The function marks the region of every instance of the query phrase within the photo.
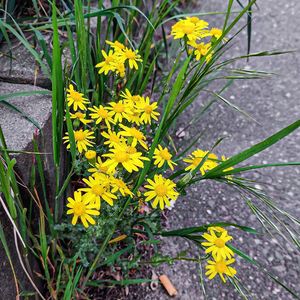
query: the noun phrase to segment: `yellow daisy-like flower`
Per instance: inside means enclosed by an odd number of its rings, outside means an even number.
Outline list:
[[[102,132],[101,135],[108,140],[104,142],[104,145],[108,145],[110,147],[115,147],[123,142],[124,142],[124,138],[121,137],[120,134],[110,130],[107,131],[109,132]]]
[[[116,63],[117,63],[119,59],[117,55],[111,50],[110,50],[108,54],[103,50],[101,52],[103,56],[104,60],[96,65],[96,68],[100,68],[98,72],[99,74],[103,73],[106,75],[107,75],[109,71],[115,71],[116,69]]]
[[[208,265],[205,267],[207,270],[205,274],[211,280],[218,274],[224,283],[226,282],[224,275],[226,275],[230,277],[235,277],[233,276],[237,273],[235,269],[229,266],[231,264],[235,262],[235,258],[234,260],[233,258],[228,260],[221,259],[213,261],[209,260],[208,261]]]
[[[131,153],[128,149],[127,145],[122,144],[116,145],[115,144],[115,148],[109,150],[112,153],[108,153],[103,155],[104,157],[108,157],[107,161],[103,164],[103,166],[107,166],[109,171],[116,170],[117,166],[122,165],[130,174],[134,171],[138,171],[140,169],[138,168],[143,168],[144,166],[143,160],[149,160],[148,158],[144,157],[143,157],[141,152],[137,152]]]
[[[221,29],[217,28],[211,28],[210,32],[211,36],[216,37],[214,38],[218,39],[222,36],[222,32],[223,33]]]
[[[192,46],[195,50],[194,51],[195,57],[196,55],[196,60],[200,60],[203,56],[206,56],[208,52],[209,52],[211,47],[211,43],[204,44],[203,42],[199,43],[194,42],[196,41],[192,41],[187,43]],[[210,57],[209,59],[212,57],[210,56],[208,57]]]
[[[72,225],[76,225],[79,217],[81,221],[86,229],[89,225],[88,223],[95,225],[95,220],[89,215],[99,215],[100,213],[97,209],[95,205],[90,203],[88,199],[83,199],[81,192],[77,191],[74,194],[74,199],[70,197],[67,199],[68,201],[67,207],[70,209],[67,212],[67,214],[73,214],[72,222],[71,220]]]
[[[193,151],[191,155],[187,156],[189,157],[182,160],[190,165],[184,169],[187,171],[194,170],[200,163],[208,152],[209,151],[204,151],[200,149],[196,149],[198,150]],[[206,160],[200,168],[201,175],[205,175],[205,171],[210,170],[217,166],[218,164],[217,159],[218,159],[216,155],[212,153],[210,153],[206,159]]]
[[[233,255],[234,257],[234,253],[227,245],[226,247],[226,242],[227,242],[232,239],[232,238],[233,237],[228,235],[227,231],[222,232],[222,233],[217,235],[214,231],[210,231],[210,234],[206,233],[205,232],[202,236],[206,241],[201,243],[201,245],[208,248],[204,251],[207,253],[212,253],[212,256],[216,259],[224,259],[228,258],[229,260]]]
[[[77,120],[86,125],[87,124],[91,123],[93,121],[85,119],[86,115],[84,113],[80,112],[75,112],[77,113],[72,114],[74,113],[70,113],[70,118],[73,119]]]
[[[85,110],[86,108],[85,104],[89,104],[89,102],[87,98],[84,98],[84,94],[79,92],[75,90],[73,85],[71,83],[69,86],[69,89],[67,89],[67,103],[69,107],[73,106],[74,111],[77,111],[79,107],[81,110]]]
[[[85,156],[88,160],[92,160],[95,159],[96,155],[96,151],[92,150],[89,150],[85,152]]]
[[[131,137],[132,139],[131,147],[136,147],[138,142],[144,149],[148,150],[148,147],[146,143],[145,144],[146,138],[143,133],[134,127],[128,127],[122,124],[118,125],[124,130],[119,132],[119,134],[122,136],[127,137]]]
[[[97,178],[90,176],[88,179],[84,178],[83,181],[87,184],[88,188],[80,188],[79,191],[82,191],[86,193],[83,197],[89,201],[89,202],[94,203],[97,208],[100,209],[101,204],[100,200],[102,199],[107,202],[110,206],[113,206],[113,200],[117,199],[117,196],[113,194],[109,191],[109,184],[110,182],[107,176],[103,174],[98,174]]]
[[[103,164],[103,162],[100,156],[98,156],[97,159],[97,161],[93,167],[88,169],[88,172],[92,173],[92,176],[98,176],[95,174],[106,174],[113,175],[114,172],[108,172],[108,167],[104,167]]]
[[[173,165],[178,165],[172,161],[172,155],[167,148],[163,148],[161,145],[157,145],[159,146],[155,149],[153,157],[155,159],[154,164],[158,166],[160,168],[167,162],[171,170],[175,170],[174,169]]]
[[[77,148],[80,154],[81,153],[84,151],[88,151],[87,146],[91,146],[95,143],[92,141],[91,140],[95,138],[94,133],[95,132],[91,132],[88,130],[84,130],[84,131],[81,129],[77,131],[74,131],[74,136]],[[70,149],[70,140],[67,132],[65,137],[62,138],[65,140],[64,143],[69,143],[67,146],[67,149]]]
[[[109,45],[116,51],[121,51],[125,49],[125,46],[123,44],[118,41],[111,42],[113,41],[106,40],[105,42]]]
[[[121,78],[124,78],[125,76],[125,70],[126,72],[125,66],[123,61],[120,61],[116,63],[116,68],[115,73],[120,75]]]
[[[126,47],[125,48],[122,52],[123,59],[128,61],[130,69],[134,69],[138,70],[138,66],[137,62],[142,62],[141,56],[138,54],[138,50],[132,50]]]
[[[137,109],[139,110],[141,114],[140,118],[141,122],[145,123],[146,124],[151,124],[151,119],[158,120],[159,112],[156,111],[158,106],[158,102],[154,102],[150,104],[150,100],[149,97],[145,97],[147,98],[142,98],[142,101],[138,102],[136,105]]]
[[[132,198],[133,194],[129,189],[124,181],[120,179],[112,177],[111,180],[110,184],[112,188],[111,191],[113,193],[120,192],[122,196],[130,195]]]
[[[153,180],[149,179],[147,179],[147,180],[149,184],[144,187],[149,190],[151,190],[144,193],[145,197],[146,195],[145,201],[149,201],[153,199],[152,206],[154,208],[156,208],[159,203],[160,210],[164,209],[165,205],[169,207],[171,205],[170,203],[170,199],[175,201],[178,198],[179,194],[175,189],[176,185],[172,180],[166,179],[161,175],[160,175],[155,174]]]
[[[111,128],[111,123],[114,124],[115,124],[112,117],[113,117],[114,113],[114,112],[108,110],[107,108],[100,105],[99,107],[95,106],[94,107],[88,109],[92,112],[90,115],[92,119],[96,120],[96,124],[98,124],[103,121],[104,121],[108,128]]]
[[[130,115],[132,114],[131,110],[129,105],[123,102],[125,101],[121,100],[117,102],[111,102],[109,103],[110,107],[107,107],[107,109],[112,111],[113,113],[115,123],[116,122],[122,122],[123,118],[124,119],[128,120]]]
[[[141,113],[138,109],[134,108],[132,110],[132,114],[130,115],[129,116],[128,120],[129,122],[137,125],[140,126],[142,122],[141,119]]]
[[[207,28],[208,24],[208,23],[195,17],[191,18],[178,21],[177,23],[172,26],[171,35],[173,35],[174,39],[178,39],[187,37],[187,39],[191,41],[194,40],[200,39],[205,28]]]
[[[124,97],[124,102],[132,105],[132,106],[137,103],[139,103],[142,99],[143,98],[139,95],[132,95],[130,91],[126,88],[124,93],[124,91],[122,91],[120,95],[123,99]]]

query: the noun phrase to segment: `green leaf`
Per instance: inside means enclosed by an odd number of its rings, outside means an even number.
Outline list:
[[[210,178],[217,177],[223,175],[223,170],[232,167],[241,162],[268,148],[272,145],[276,143],[291,133],[295,130],[300,126],[300,120],[299,120],[279,131],[273,135],[259,143],[249,148],[221,163],[216,167],[205,174],[202,178]]]

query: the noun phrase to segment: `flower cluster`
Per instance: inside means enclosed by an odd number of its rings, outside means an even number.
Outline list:
[[[79,218],[85,227],[96,222],[92,216],[100,215],[102,201],[111,206],[122,197],[135,197],[132,191],[135,182],[128,180],[129,175],[139,171],[144,167],[144,163],[150,160],[147,156],[151,139],[147,134],[152,131],[150,125],[158,120],[159,115],[157,102],[151,102],[149,97],[145,97],[141,95],[134,95],[127,89],[120,91],[113,101],[108,102],[104,105],[93,105],[84,94],[76,90],[71,83],[66,91],[67,104],[70,111],[70,117],[73,121],[74,135],[78,161],[87,163],[86,172],[87,176],[81,180],[81,186],[74,192],[74,198],[69,197],[67,206],[69,209],[66,214],[73,214],[72,224],[75,225]],[[162,175],[155,174],[148,178],[142,188],[144,201],[151,201],[152,207],[162,209],[166,206],[170,206],[170,200],[176,200],[179,194],[176,190],[176,184]],[[118,42],[108,42],[115,51],[109,54],[113,59],[109,64],[110,71],[116,71],[114,62],[120,61],[124,64],[128,60],[130,68],[137,67],[136,62],[140,60],[136,50],[134,61],[130,60],[129,50]],[[173,171],[176,163],[172,161],[172,155],[168,149],[159,144],[153,153],[153,164],[164,171],[168,167]],[[63,139],[67,145],[67,149],[71,148],[70,137],[68,131]],[[108,66],[98,65],[102,68],[108,71]]]
[[[130,69],[134,69],[138,70],[138,62],[142,62],[141,56],[138,54],[138,50],[133,50],[127,47],[123,44],[118,41],[113,42],[109,41],[105,41],[111,48],[108,53],[103,50],[101,52],[104,60],[97,64],[96,67],[99,68],[99,74],[104,73],[106,76],[110,71],[115,73],[121,77],[121,78],[125,77],[126,67],[127,65]]]
[[[228,241],[232,240],[232,236],[228,235],[228,232],[224,228],[215,226],[217,227],[209,227],[207,232],[202,235],[205,241],[200,244],[206,248],[205,252],[208,254],[211,254],[213,260],[208,260],[208,264],[206,267],[207,270],[205,274],[207,275],[209,279],[213,279],[217,275],[219,275],[223,282],[226,282],[224,275],[232,277],[236,274],[236,270],[229,265],[235,262],[234,253],[226,244]]]
[[[222,36],[222,30],[218,28],[214,28],[208,29],[209,23],[196,17],[188,17],[180,20],[172,26],[171,35],[176,39],[183,39],[186,43],[187,46],[190,46],[189,53],[194,53],[196,60],[200,60],[204,56],[207,62],[212,58],[213,52],[211,49],[213,44]],[[205,42],[203,40],[207,39],[208,37],[209,41]]]

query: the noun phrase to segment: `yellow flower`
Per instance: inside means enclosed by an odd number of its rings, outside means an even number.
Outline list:
[[[211,47],[211,43],[204,44],[203,42],[199,43],[194,42],[196,41],[190,41],[192,42],[188,42],[188,44],[195,48],[194,53],[196,57],[196,60],[200,60],[203,56],[206,56],[209,51]],[[212,57],[210,56],[208,57],[210,57],[209,59]],[[207,60],[207,57],[206,58]]]
[[[109,173],[108,171],[108,167],[104,167],[103,164],[103,163],[100,156],[98,156],[97,161],[93,167],[88,169],[88,172],[92,173],[92,174],[95,178],[96,174],[102,174],[100,173],[107,174],[111,174],[111,175],[115,172],[111,172]]]
[[[110,147],[115,147],[124,141],[124,138],[121,137],[120,134],[110,130],[107,131],[109,132],[102,132],[101,135],[108,140],[104,142],[104,145],[108,145]]]
[[[89,215],[99,215],[100,213],[97,209],[95,205],[88,202],[90,201],[86,200],[84,200],[81,194],[81,192],[77,191],[74,194],[74,199],[70,197],[67,198],[68,202],[67,207],[70,208],[67,212],[67,214],[73,214],[72,223],[72,225],[76,225],[79,217],[82,223],[86,228],[89,226],[88,223],[93,224],[91,225],[95,224],[95,220]]]
[[[111,180],[110,184],[112,188],[111,191],[113,193],[120,192],[122,196],[130,195],[132,198],[133,194],[129,189],[124,181],[120,179],[112,177]]]
[[[158,106],[157,102],[153,102],[151,105],[149,97],[146,97],[141,99],[143,100],[136,104],[137,109],[140,111],[141,115],[140,120],[146,124],[150,124],[151,123],[151,119],[153,119],[157,121],[160,114],[156,110]]]
[[[191,18],[187,18],[183,20],[178,21],[177,23],[172,26],[171,35],[173,35],[174,39],[178,39],[186,37],[189,41],[200,39],[205,28],[207,28],[208,24],[208,23],[195,17]]]
[[[87,146],[93,146],[91,145],[95,143],[94,142],[90,141],[96,137],[92,135],[95,133],[88,131],[90,130],[84,130],[84,131],[81,129],[77,131],[74,131],[74,136],[77,148],[80,154],[81,153],[84,151],[87,151]],[[70,149],[70,143],[69,136],[67,132],[65,137],[62,138],[65,140],[64,143],[69,143],[67,146],[67,149]]]
[[[112,118],[114,114],[113,112],[108,110],[107,108],[100,105],[99,107],[95,106],[92,107],[94,108],[89,108],[89,109],[92,113],[90,114],[91,118],[96,120],[96,124],[98,124],[103,121],[105,122],[108,128],[112,128],[111,127],[110,123],[114,124],[113,118]]]
[[[223,33],[221,29],[217,28],[211,28],[210,32],[211,36],[216,37],[214,38],[218,39],[222,36],[222,32]]]
[[[79,191],[87,192],[86,193],[83,197],[89,201],[90,203],[94,203],[95,206],[99,209],[100,209],[101,204],[100,200],[102,199],[107,202],[110,206],[113,206],[113,200],[117,199],[117,196],[113,194],[109,191],[109,180],[107,176],[103,174],[97,174],[99,175],[95,178],[94,179],[91,175],[88,179],[84,178],[83,180],[87,185],[89,187],[84,188],[80,188]]]
[[[104,61],[101,62],[96,65],[96,68],[100,68],[98,72],[99,72],[99,74],[103,73],[106,75],[107,75],[109,71],[115,71],[116,69],[116,64],[118,60],[118,58],[112,50],[110,50],[108,54],[103,50],[101,52],[104,58]]]
[[[216,259],[222,259],[220,258],[226,259],[226,258],[230,259],[234,254],[232,250],[227,246],[226,247],[226,242],[227,242],[232,239],[232,237],[228,235],[227,231],[222,232],[217,235],[214,231],[210,231],[210,234],[206,233],[205,232],[202,236],[206,241],[201,243],[202,246],[209,247],[204,251],[207,253],[212,253],[212,256]]]
[[[134,127],[128,127],[122,124],[118,125],[124,130],[119,132],[119,133],[121,136],[128,137],[132,137],[132,141],[131,146],[135,148],[138,142],[144,149],[148,150],[148,147],[146,143],[145,144],[146,138],[143,133]]]
[[[192,154],[188,156],[188,158],[183,159],[183,161],[190,164],[189,166],[185,168],[186,171],[193,170],[198,166],[208,152],[209,151],[204,151],[200,149],[196,149]],[[214,153],[210,153],[206,159],[206,160],[200,168],[201,175],[205,175],[205,171],[210,170],[217,166],[218,165],[217,161],[217,157]]]
[[[124,61],[128,60],[129,65],[130,69],[134,69],[138,70],[138,66],[137,62],[142,62],[141,56],[138,54],[138,50],[132,50],[126,47],[123,49],[122,53]]]
[[[87,100],[88,99],[83,97],[83,93],[80,93],[75,90],[72,84],[70,84],[69,87],[69,89],[67,89],[67,96],[68,106],[70,107],[73,105],[74,112],[78,110],[78,106],[81,110],[85,110],[86,108],[85,104],[87,104],[90,102]]]
[[[141,101],[142,99],[143,98],[139,95],[132,95],[130,91],[127,89],[125,89],[125,93],[123,90],[120,95],[123,99],[124,97],[124,102],[129,104],[133,105]]]
[[[112,107],[107,107],[107,109],[112,111],[113,113],[115,123],[116,122],[122,122],[122,121],[124,117],[127,121],[129,118],[129,117],[132,113],[128,104],[127,104],[123,102],[125,101],[121,100],[117,102],[111,102],[108,104]]]
[[[70,118],[73,119],[78,120],[82,123],[86,125],[87,124],[92,122],[91,120],[87,120],[85,119],[86,115],[84,113],[80,112],[75,112],[77,113],[72,114],[74,113],[70,113]]]
[[[171,160],[172,156],[167,148],[163,148],[161,145],[157,145],[159,146],[155,149],[153,158],[155,159],[154,164],[158,166],[160,169],[164,164],[166,161],[167,163],[171,169],[171,170],[175,170],[174,169],[173,165],[178,165]]]
[[[218,274],[224,283],[226,282],[226,280],[224,276],[224,274],[230,277],[232,277],[237,273],[235,269],[229,266],[231,264],[235,262],[235,259],[231,258],[233,259],[226,260],[222,259],[216,260],[214,261],[208,260],[208,264],[206,267],[207,270],[205,274],[210,280],[212,279]]]
[[[89,160],[93,160],[96,156],[96,151],[92,150],[89,150],[85,152],[85,157]]]
[[[118,41],[111,42],[113,41],[106,40],[105,42],[109,45],[116,51],[121,51],[125,49],[125,46],[123,44]]]
[[[121,78],[124,78],[125,76],[125,66],[123,62],[121,61],[120,61],[116,63],[116,71],[115,69],[116,74],[119,74]]]
[[[156,208],[159,203],[159,206],[162,211],[163,210],[165,205],[169,207],[171,205],[169,199],[170,201],[170,199],[175,201],[179,195],[179,193],[175,190],[176,184],[172,181],[168,179],[166,179],[161,175],[156,175],[158,174],[154,175],[154,180],[148,179],[147,180],[149,184],[150,185],[145,185],[145,189],[151,190],[144,193],[145,197],[146,195],[145,201],[149,201],[153,199],[152,206],[154,208]]]
[[[117,145],[115,145],[115,148],[109,150],[112,153],[108,153],[103,155],[104,157],[108,157],[107,161],[103,164],[103,166],[107,166],[109,171],[116,170],[117,166],[121,165],[130,173],[134,171],[138,171],[139,168],[143,168],[144,166],[143,160],[149,160],[148,158],[144,157],[143,157],[141,152],[137,152],[131,153],[128,149],[127,145],[121,144]]]
[[[129,115],[128,121],[131,123],[135,124],[139,126],[142,123],[141,118],[141,112],[137,109],[133,108],[131,111],[133,112],[131,113],[133,114]]]

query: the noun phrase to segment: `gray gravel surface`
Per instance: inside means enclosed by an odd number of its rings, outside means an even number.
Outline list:
[[[255,123],[221,103],[216,104],[200,122],[186,133],[179,143],[187,143],[198,132],[205,129],[204,135],[200,140],[197,146],[203,149],[209,149],[219,137],[227,136],[217,150],[217,154],[231,156],[258,142],[298,119],[300,115],[299,98],[300,100],[299,77],[300,71],[299,52],[285,55],[254,59],[238,63],[239,67],[273,72],[279,74],[267,79],[249,81],[243,80],[235,82],[224,95],[228,100],[245,110],[261,124]],[[228,185],[207,181],[191,188],[185,198],[180,198],[175,207],[168,215],[167,227],[173,229],[188,226],[195,226],[216,221],[229,221],[256,228],[263,233],[255,236],[231,229],[235,246],[241,249],[260,262],[275,274],[281,277],[284,283],[295,290],[300,294],[299,276],[300,272],[300,259],[299,252],[276,235],[271,236],[263,232],[260,224],[240,196],[238,192]],[[296,0],[285,1],[265,0],[258,1],[259,9],[254,15],[251,50],[255,52],[276,49],[300,49],[300,1]],[[300,184],[299,179],[300,167],[287,168],[267,169],[251,173],[246,177],[257,180],[256,187],[264,190],[279,206],[300,219]],[[263,272],[238,257],[236,266],[239,278],[250,291],[249,296],[253,299],[293,299],[286,291],[267,277]],[[192,299],[205,299],[199,283],[199,266],[191,263],[181,262],[173,265],[160,267],[157,272],[167,274],[179,291],[177,299],[187,300]],[[269,149],[249,160],[252,163],[300,161],[300,129]],[[240,295],[234,291],[230,284],[222,285],[219,279],[209,282],[205,281],[207,299],[241,299]],[[162,242],[162,253],[175,256],[179,252],[186,249],[197,256],[197,249],[182,239],[169,239]],[[234,56],[245,54],[247,41],[245,29],[237,39],[229,55]],[[179,127],[183,127],[189,121],[193,111],[197,110],[210,100],[209,95],[203,93],[197,102],[181,120]],[[226,1],[211,0],[201,3],[201,11],[222,11],[226,6]],[[145,298],[153,300],[158,299],[169,299],[161,286],[154,292],[145,287]],[[222,26],[222,16],[205,18],[214,26]],[[217,84],[210,88],[216,90]]]

